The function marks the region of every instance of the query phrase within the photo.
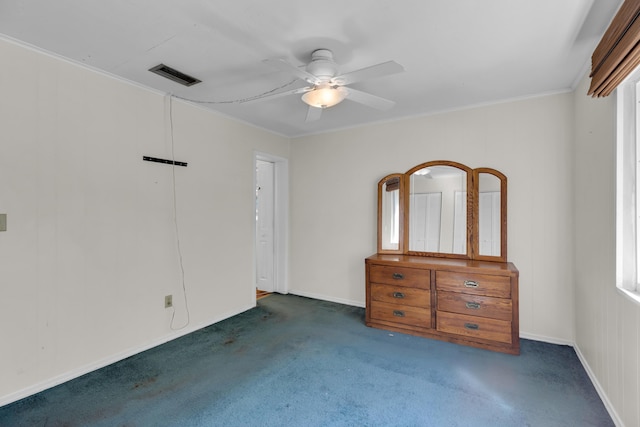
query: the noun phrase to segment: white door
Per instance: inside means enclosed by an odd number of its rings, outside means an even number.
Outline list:
[[[274,242],[275,195],[274,186],[274,163],[266,161],[256,160],[256,287],[261,290],[272,292],[274,291],[274,279],[275,261],[274,253],[275,249]]]

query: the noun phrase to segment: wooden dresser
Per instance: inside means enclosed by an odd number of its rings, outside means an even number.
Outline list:
[[[512,263],[394,254],[376,254],[366,258],[366,325],[373,327],[401,332],[512,354],[519,354],[518,271]]]
[[[402,332],[512,354],[519,354],[518,271],[507,259],[507,177],[495,169],[483,167],[473,169],[460,163],[447,160],[435,160],[416,165],[404,173],[393,173],[378,181],[378,253],[366,258],[366,322],[368,326]]]

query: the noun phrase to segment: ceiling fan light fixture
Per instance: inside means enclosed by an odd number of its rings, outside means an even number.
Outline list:
[[[332,86],[328,85],[319,85],[312,90],[303,94],[302,99],[305,103],[313,107],[320,108],[328,108],[336,105],[343,101],[347,97],[348,93],[347,89],[341,86]]]

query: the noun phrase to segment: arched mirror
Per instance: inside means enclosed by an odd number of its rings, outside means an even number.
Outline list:
[[[399,253],[413,255],[506,261],[506,177],[498,171],[488,168],[472,169],[460,163],[449,161],[432,161],[415,166],[404,174],[394,174],[386,176],[378,183],[378,253]]]
[[[407,253],[416,254],[425,254],[439,256],[443,254],[455,254],[462,257],[467,257],[470,253],[470,244],[468,230],[470,224],[471,214],[469,207],[468,189],[471,188],[471,170],[465,166],[454,162],[429,162],[416,166],[404,175],[409,184],[409,192],[406,211],[408,219],[408,228],[405,232],[405,242],[407,246]]]
[[[477,192],[474,198],[478,201],[474,205],[474,218],[476,218],[475,230],[478,237],[474,237],[474,258],[478,259],[506,261],[507,233],[506,209],[507,182],[506,177],[498,171],[488,168],[479,168],[474,170],[474,180]]]
[[[402,174],[392,174],[382,179],[378,185],[378,253],[402,253],[403,249],[403,229],[402,204],[404,199],[403,194],[404,185],[403,184]]]

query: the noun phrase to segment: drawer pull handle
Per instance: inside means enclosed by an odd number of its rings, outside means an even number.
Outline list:
[[[464,286],[470,288],[477,288],[479,285],[479,283],[475,281],[471,280],[467,280],[465,281],[464,282]]]
[[[401,299],[405,297],[405,294],[401,292],[394,292],[393,295],[394,298],[397,298]]]
[[[398,310],[394,310],[393,313],[394,316],[399,317],[405,317],[405,315],[404,311]]]
[[[477,330],[479,329],[479,325],[478,324],[470,323],[465,323],[464,326],[467,329],[473,330]]]
[[[392,275],[393,279],[400,280],[404,279],[404,275],[400,273],[393,273]]]
[[[474,309],[475,310],[480,309],[480,303],[474,302],[466,302],[466,308],[470,309]]]

